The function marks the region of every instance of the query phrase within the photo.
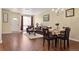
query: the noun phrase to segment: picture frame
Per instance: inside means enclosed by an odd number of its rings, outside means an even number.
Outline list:
[[[69,8],[71,9],[68,9],[65,11],[66,17],[70,17],[74,16],[74,8]]]
[[[49,14],[45,15],[43,17],[43,21],[49,21]]]
[[[8,23],[8,13],[3,13],[3,21],[4,23]]]

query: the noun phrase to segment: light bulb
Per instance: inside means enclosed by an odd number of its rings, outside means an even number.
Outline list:
[[[53,11],[55,11],[54,7],[52,10]]]

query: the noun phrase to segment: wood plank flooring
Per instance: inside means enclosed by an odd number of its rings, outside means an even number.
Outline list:
[[[22,34],[24,33],[13,33],[11,34],[3,34],[2,38],[3,42],[4,43],[0,44],[0,51],[48,51],[48,48],[47,43],[46,41],[44,48],[43,46],[43,42],[42,44],[43,40],[42,38],[36,39],[29,39],[24,35]],[[60,48],[59,45],[56,49],[54,46],[53,44],[53,47],[51,43],[50,51],[79,51],[79,42],[71,41],[70,42],[70,47],[65,49],[62,48],[64,47]]]

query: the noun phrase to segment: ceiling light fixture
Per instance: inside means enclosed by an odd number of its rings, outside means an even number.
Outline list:
[[[59,12],[61,12],[65,10],[62,8],[52,8],[52,12],[53,10],[58,16]]]

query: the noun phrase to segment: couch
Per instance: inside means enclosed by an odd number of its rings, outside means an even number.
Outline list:
[[[32,26],[28,26],[28,28],[26,28],[26,32],[30,34],[32,32],[34,32],[34,27]]]

